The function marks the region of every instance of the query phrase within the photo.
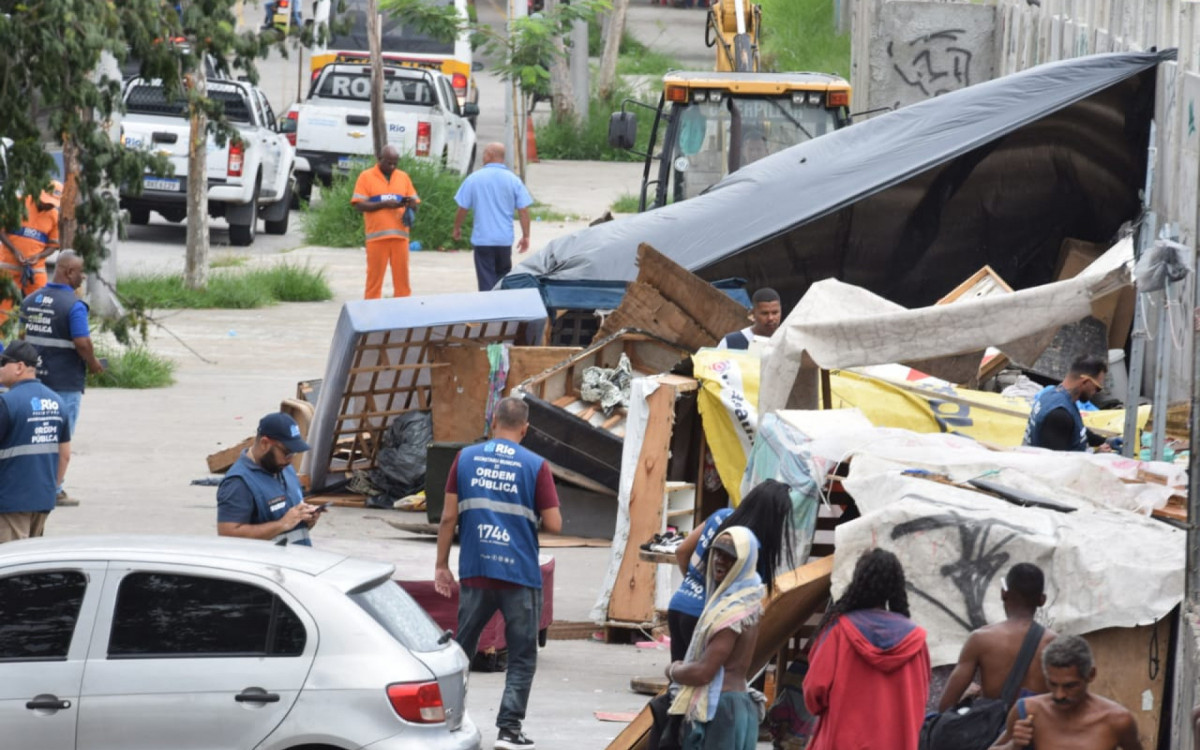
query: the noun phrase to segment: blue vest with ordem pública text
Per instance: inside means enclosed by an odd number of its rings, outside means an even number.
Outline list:
[[[1023,441],[1023,445],[1041,446],[1041,430],[1048,415],[1056,409],[1064,409],[1071,415],[1073,422],[1073,438],[1069,451],[1086,451],[1087,447],[1086,430],[1074,398],[1060,385],[1044,392],[1034,399],[1025,435]]]
[[[535,497],[537,478],[544,459],[513,442],[501,438],[464,448],[459,454],[456,475],[458,494],[460,548],[459,565],[460,578],[486,577],[538,589],[543,585],[538,561],[537,516]]]
[[[48,387],[57,392],[84,392],[86,376],[86,364],[77,352],[70,331],[70,313],[76,303],[87,305],[79,300],[72,289],[45,286],[26,297],[21,304],[21,314],[25,327],[25,340],[37,347],[41,360],[37,372],[38,378]]]
[[[244,452],[225,477],[240,477],[250,490],[255,504],[255,513],[250,523],[259,524],[281,519],[290,508],[303,502],[303,494],[297,475],[289,463],[279,475],[273,475],[254,462]],[[285,539],[291,544],[312,545],[307,524],[301,523],[295,528],[275,537],[276,542]]]
[[[10,430],[0,441],[0,513],[49,512],[55,508],[60,441],[69,440],[69,429],[65,407],[58,395],[37,380],[20,381],[0,396],[7,410]]]

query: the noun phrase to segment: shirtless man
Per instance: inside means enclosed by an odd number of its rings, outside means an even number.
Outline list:
[[[1096,676],[1092,653],[1086,641],[1078,636],[1060,636],[1043,650],[1042,661],[1048,693],[1020,700],[1009,713],[1006,731],[991,750],[1011,750],[1015,748],[1034,748],[1042,750],[1142,750],[1135,719],[1129,711],[1112,700],[1089,693],[1089,686]]]
[[[1011,568],[1001,585],[1001,595],[1006,617],[1003,622],[983,627],[971,633],[960,654],[958,663],[947,682],[939,704],[939,712],[944,712],[955,706],[964,696],[978,669],[982,696],[991,699],[1000,699],[1004,682],[1016,661],[1024,639],[1033,622],[1037,609],[1045,604],[1043,571],[1031,563],[1019,563]],[[1045,629],[1033,661],[1019,686],[1018,697],[1046,692],[1047,688],[1039,658],[1042,651],[1057,636],[1051,629]]]
[[[684,693],[671,709],[672,713],[687,711],[686,716],[691,728],[685,731],[693,735],[688,746],[705,750],[753,750],[757,740],[758,714],[756,705],[749,696],[746,678],[758,633],[758,619],[762,609],[762,585],[756,570],[758,541],[745,527],[732,526],[716,538],[709,549],[709,597],[694,636],[703,646],[694,661],[674,661],[666,670],[667,678],[677,685],[693,688],[691,695],[704,694],[722,668],[721,696],[717,706],[708,708],[708,716],[697,715],[694,701]],[[724,627],[714,632],[717,621]]]

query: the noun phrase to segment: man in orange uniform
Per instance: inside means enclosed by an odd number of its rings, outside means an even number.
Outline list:
[[[410,216],[406,209],[415,209],[420,200],[408,175],[397,168],[399,155],[395,147],[388,145],[382,150],[376,167],[365,170],[358,177],[351,200],[352,206],[364,215],[366,238],[367,272],[364,299],[379,299],[382,295],[383,278],[390,261],[394,298],[411,296],[408,267]]]
[[[0,242],[6,250],[0,254],[0,268],[10,276],[25,296],[46,285],[47,277],[45,259],[59,249],[59,209],[63,187],[59,181],[51,181],[51,190],[42,192],[36,201],[30,195],[25,198],[26,218],[17,232],[12,233],[0,231]],[[0,305],[0,312],[6,313],[12,308],[12,300],[4,300]]]

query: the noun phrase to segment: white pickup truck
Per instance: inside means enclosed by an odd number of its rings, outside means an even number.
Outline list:
[[[374,161],[370,114],[371,67],[360,64],[332,63],[322,69],[307,98],[298,108],[296,132],[297,166],[297,192],[306,200],[315,178],[328,186],[334,174],[347,168],[352,160]],[[466,118],[478,115],[478,106],[470,103],[460,106],[449,79],[439,73],[415,67],[387,66],[384,70],[385,80],[384,99],[388,141],[402,153],[438,162],[446,169],[465,175],[474,167],[477,136]]]
[[[284,134],[279,132],[276,117],[262,91],[247,83],[227,80],[207,82],[208,97],[223,103],[226,118],[240,135],[220,147],[211,134],[207,143],[208,213],[213,216],[227,219],[232,246],[252,245],[260,217],[268,234],[287,233],[296,153]],[[188,143],[190,126],[182,99],[169,101],[161,83],[135,78],[127,83],[124,94],[126,110],[122,125],[122,142],[126,147],[154,150],[168,157],[175,170],[171,177],[144,176],[139,196],[123,186],[120,196],[121,206],[129,211],[131,224],[146,225],[152,209],[169,221],[181,222],[187,215]]]

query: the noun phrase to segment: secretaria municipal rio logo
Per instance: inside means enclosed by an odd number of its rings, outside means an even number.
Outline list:
[[[33,397],[30,401],[31,409],[36,412],[57,412],[59,407],[58,403],[52,399],[46,399],[37,397]]]

